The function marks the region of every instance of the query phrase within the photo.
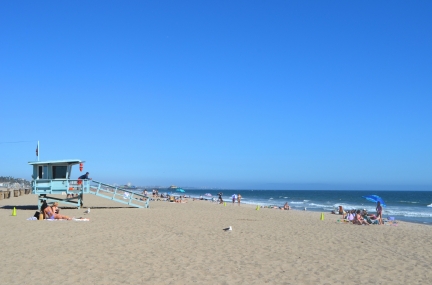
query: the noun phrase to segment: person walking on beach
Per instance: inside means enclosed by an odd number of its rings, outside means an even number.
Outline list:
[[[382,208],[380,200],[379,202],[378,200],[376,210],[377,214],[377,218],[379,222],[380,225],[383,224],[382,217]]]
[[[239,194],[237,196],[238,206],[240,206],[242,196]]]
[[[218,200],[221,205],[223,202],[222,195],[224,194],[220,192],[218,194]]]
[[[232,203],[234,204],[237,199],[237,195],[235,194],[233,194],[232,197]]]

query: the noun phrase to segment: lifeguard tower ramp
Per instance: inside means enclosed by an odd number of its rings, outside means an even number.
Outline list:
[[[102,197],[120,203],[126,204],[134,207],[143,208],[149,208],[149,204],[150,198],[144,196],[144,195],[136,193],[127,189],[92,180],[90,180],[89,194],[93,194],[99,197]]]
[[[41,161],[28,162],[33,166],[32,185],[32,194],[38,195],[38,208],[40,209],[44,199],[48,203],[53,202],[57,202],[79,208],[84,207],[84,194],[90,194],[115,201],[132,207],[145,208],[149,208],[149,198],[124,188],[114,186],[91,180],[70,179],[73,165],[79,165],[82,172],[84,161],[77,159],[70,159],[69,160]],[[56,197],[51,196],[56,194]]]

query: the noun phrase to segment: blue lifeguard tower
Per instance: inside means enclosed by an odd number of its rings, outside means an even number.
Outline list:
[[[78,159],[70,159],[66,160],[44,161],[38,161],[28,162],[33,166],[32,183],[32,194],[38,195],[38,207],[40,210],[43,199],[48,203],[53,202],[57,202],[69,205],[79,208],[83,206],[83,202],[84,194],[91,194],[135,207],[140,208],[148,208],[150,199],[140,194],[129,190],[92,180],[71,179],[71,174],[73,166],[78,165],[81,172],[85,162]],[[49,196],[47,195],[57,195],[57,197]]]

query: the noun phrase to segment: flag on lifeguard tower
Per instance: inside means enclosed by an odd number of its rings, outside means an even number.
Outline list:
[[[38,140],[36,150],[36,155],[39,162],[39,142]]]

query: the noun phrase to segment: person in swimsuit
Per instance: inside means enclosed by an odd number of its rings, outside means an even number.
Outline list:
[[[44,209],[44,214],[46,219],[60,219],[71,220],[71,218],[70,217],[61,215],[56,213],[56,211],[58,208],[58,202],[56,202],[51,206],[49,206]]]
[[[237,196],[238,205],[240,206],[241,203],[241,199],[242,197],[239,193]]]
[[[283,208],[285,210],[290,210],[290,207],[287,202],[286,202]]]
[[[376,209],[377,215],[376,219],[378,219],[380,225],[383,224],[382,217],[382,207],[380,201],[379,202],[378,200]]]

